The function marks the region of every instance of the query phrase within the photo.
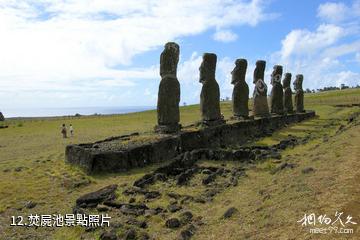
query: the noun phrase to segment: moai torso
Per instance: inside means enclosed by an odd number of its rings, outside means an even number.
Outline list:
[[[297,76],[296,74],[296,78],[293,84],[294,84],[295,98],[295,106],[296,112],[304,112],[304,94],[302,86],[303,79],[303,75],[302,74],[298,74]]]
[[[275,65],[273,69],[273,71],[271,75],[271,80],[272,88],[270,101],[271,105],[271,113],[276,114],[282,114],[284,113],[283,104],[283,88],[281,84],[281,80],[283,71],[283,67],[279,65]]]
[[[291,77],[292,77],[291,73],[286,73],[284,78],[283,80],[284,98],[283,96],[284,108],[284,112],[287,113],[292,113],[293,111],[292,94],[291,86],[290,85],[291,81]]]
[[[5,121],[5,117],[3,115],[1,111],[0,113],[0,121]]]
[[[165,46],[163,51],[160,57],[160,71],[161,81],[159,87],[157,108],[158,126],[161,127],[160,131],[167,132],[176,132],[179,128],[180,115],[179,113],[180,91],[180,85],[176,75],[177,73],[177,66],[179,59],[179,45],[173,42],[168,42]]]
[[[200,73],[200,83],[203,84],[200,97],[200,108],[202,116],[202,120],[204,123],[213,121],[217,121],[222,119],[220,109],[220,92],[218,83],[216,82],[215,75],[217,56],[212,53],[205,53],[203,56],[203,60],[199,69]]]
[[[235,67],[231,73],[232,75],[232,82],[230,82],[234,85],[232,97],[233,113],[235,117],[242,118],[248,118],[249,112],[248,106],[249,94],[249,88],[245,80],[246,73],[247,67],[247,60],[245,59],[237,59],[235,62]]]
[[[265,117],[269,116],[269,110],[267,100],[267,86],[265,82],[264,81],[264,73],[266,65],[266,61],[260,60],[256,62],[256,67],[254,71],[253,80],[253,84],[254,82],[255,86],[253,94],[253,115],[256,116],[261,117]]]

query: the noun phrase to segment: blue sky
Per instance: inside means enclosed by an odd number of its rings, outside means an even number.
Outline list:
[[[282,64],[287,72],[304,74],[304,88],[316,89],[326,86],[338,86],[342,83],[350,85],[360,84],[360,0],[338,1],[246,0],[139,0],[135,1],[107,0],[0,0],[0,109],[13,108],[101,106],[155,106],[159,81],[159,57],[164,45],[167,41],[175,41],[180,44],[181,55],[178,70],[178,76],[181,86],[181,102],[198,103],[201,85],[198,81],[198,70],[203,52],[212,52],[218,54],[217,77],[223,98],[231,95],[230,73],[236,58],[248,58],[247,82],[253,92],[252,75],[256,60],[263,59],[267,61],[265,81],[269,84],[272,67],[276,64]]]

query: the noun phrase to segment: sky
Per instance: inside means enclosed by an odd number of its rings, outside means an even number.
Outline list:
[[[201,89],[198,70],[204,52],[212,52],[218,55],[216,78],[219,84],[222,98],[231,97],[232,89],[230,73],[237,58],[244,58],[248,60],[247,80],[251,95],[253,89],[252,76],[256,60],[267,60],[265,82],[270,86],[270,75],[274,64],[284,65],[284,72],[291,72],[294,76],[300,73],[304,75],[303,88],[315,89],[343,84],[354,86],[360,83],[360,0],[334,1],[305,0],[301,1],[283,0],[133,0],[0,0],[0,110],[8,108],[117,106],[156,106],[158,86],[160,81],[159,68],[160,55],[166,42],[175,40],[180,46],[180,59],[178,67],[178,78],[181,85],[181,105],[185,102],[189,104],[198,103]]]

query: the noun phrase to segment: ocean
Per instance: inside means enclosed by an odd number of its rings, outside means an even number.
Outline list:
[[[156,107],[152,106],[127,106],[123,107],[83,107],[61,108],[4,108],[0,109],[0,110],[6,118],[23,117],[48,117],[63,116],[76,115],[74,114],[87,115],[100,114],[104,115],[111,114],[121,114],[128,113],[137,112],[156,109]]]

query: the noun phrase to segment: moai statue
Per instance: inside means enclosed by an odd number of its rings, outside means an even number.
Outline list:
[[[269,115],[269,111],[267,99],[267,86],[265,82],[264,81],[264,73],[266,65],[266,62],[262,60],[258,60],[256,63],[256,67],[254,71],[253,80],[253,84],[254,82],[255,86],[253,94],[253,115],[257,117],[268,117]]]
[[[247,67],[247,60],[245,59],[237,59],[235,62],[235,67],[231,73],[232,75],[232,79],[231,83],[234,85],[232,97],[233,113],[235,118],[242,119],[247,119],[249,116],[248,102],[249,98],[249,89],[248,85],[245,80],[246,73]]]
[[[305,112],[304,109],[304,92],[302,86],[303,79],[303,75],[302,74],[298,74],[297,76],[296,74],[296,78],[293,84],[294,84],[295,98],[295,106],[296,112]]]
[[[202,116],[202,121],[203,125],[208,126],[212,126],[221,124],[225,122],[221,114],[220,109],[220,93],[219,86],[215,78],[215,74],[217,57],[216,54],[210,53],[204,53],[203,60],[199,69],[200,73],[200,83],[203,84],[200,97],[200,108]]]
[[[292,93],[292,92],[290,84],[292,75],[291,73],[286,73],[284,78],[283,80],[284,98],[283,96],[284,108],[284,112],[287,113],[293,113]]]
[[[159,86],[157,108],[157,116],[158,124],[155,128],[155,131],[162,133],[174,133],[179,131],[181,127],[179,123],[180,119],[179,107],[180,97],[180,86],[179,82],[177,78],[177,66],[179,59],[179,45],[173,42],[169,42],[165,44],[164,49],[160,57],[160,71],[161,81]]]
[[[281,115],[284,113],[283,104],[283,88],[281,84],[281,80],[283,71],[283,67],[280,65],[276,65],[273,67],[273,71],[271,75],[271,83],[273,87],[272,88],[270,101],[271,105],[271,113],[273,114],[277,114]]]
[[[3,114],[2,113],[1,111],[0,114],[0,121],[5,121],[5,118]]]

